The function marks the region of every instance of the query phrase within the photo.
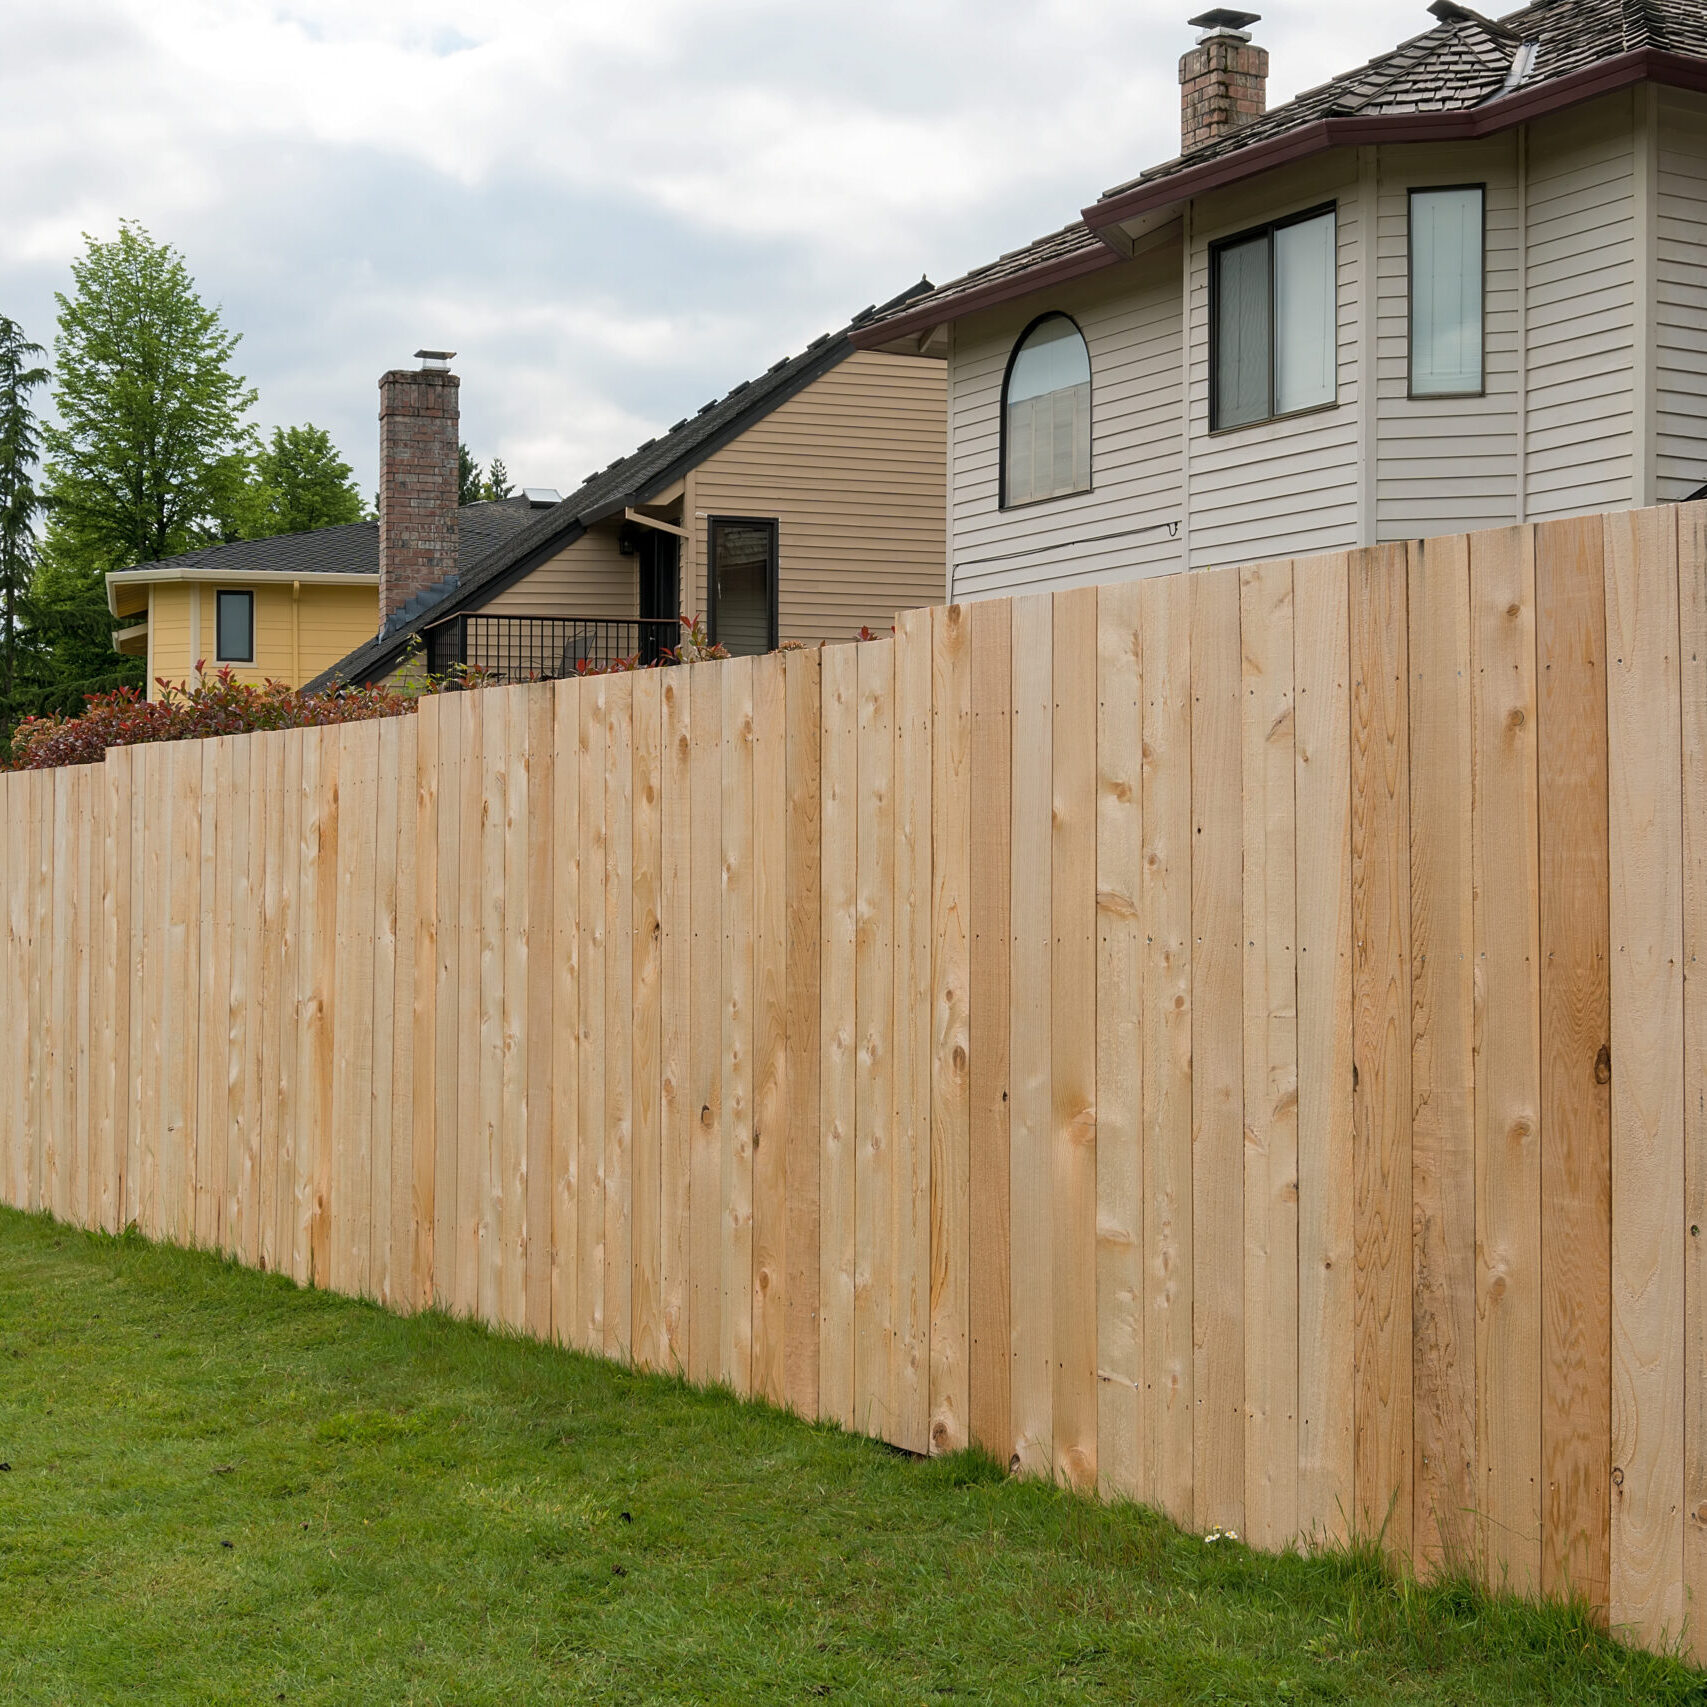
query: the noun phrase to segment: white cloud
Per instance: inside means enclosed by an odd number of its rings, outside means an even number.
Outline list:
[[[175,243],[238,331],[264,423],[310,418],[329,426],[371,489],[376,375],[425,342],[459,349],[467,440],[480,456],[502,455],[519,480],[564,486],[924,270],[941,279],[1063,223],[1098,192],[1177,148],[1176,56],[1190,45],[1189,6],[1149,0],[598,0],[22,0],[0,59],[0,157],[29,165],[0,179],[0,306],[44,341],[83,231],[106,235],[127,215]],[[1420,0],[1288,2],[1257,27],[1272,56],[1271,98],[1282,99],[1428,25]]]

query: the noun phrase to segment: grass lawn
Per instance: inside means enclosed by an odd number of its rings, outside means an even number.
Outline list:
[[[1004,1477],[978,1456],[921,1463],[838,1431],[434,1316],[406,1320],[171,1248],[94,1236],[0,1209],[0,1693],[4,1703],[475,1703],[704,1701],[979,1702],[1707,1702],[1701,1673],[1614,1647],[1574,1613],[1396,1582],[1366,1557],[1262,1559],[1235,1543],[1203,1544],[1138,1508],[1111,1508]]]

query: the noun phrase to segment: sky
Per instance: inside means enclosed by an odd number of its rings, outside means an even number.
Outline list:
[[[129,217],[182,251],[203,295],[243,337],[236,364],[258,391],[257,426],[312,422],[329,429],[368,494],[375,488],[377,376],[424,346],[458,351],[464,439],[481,460],[502,456],[514,482],[564,491],[679,418],[925,274],[939,283],[1066,223],[1102,190],[1178,152],[1177,57],[1193,44],[1187,0],[292,0],[8,0],[0,20],[0,309],[46,345],[84,233],[107,239]],[[1270,53],[1271,106],[1430,26],[1423,0],[1289,0],[1271,5],[1252,34]]]

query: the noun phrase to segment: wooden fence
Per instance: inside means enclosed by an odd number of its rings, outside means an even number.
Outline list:
[[[1707,1585],[1707,1005],[1692,974],[1707,938],[1707,504],[908,614],[877,643],[438,698],[403,720],[116,751],[100,766],[0,778],[0,1196],[74,1221],[194,1243],[405,1310],[431,1303],[836,1419],[921,1453],[980,1440],[1018,1469],[1153,1502],[1199,1530],[1228,1525],[1257,1545],[1374,1531],[1419,1567],[1459,1559],[1518,1589],[1587,1594],[1637,1640],[1704,1639],[1691,1610]]]

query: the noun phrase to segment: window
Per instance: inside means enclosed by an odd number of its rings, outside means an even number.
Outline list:
[[[1211,430],[1223,430],[1334,403],[1337,395],[1336,222],[1334,209],[1315,212],[1220,243],[1211,250]]]
[[[1484,391],[1483,340],[1484,290],[1484,190],[1483,186],[1411,190],[1409,201],[1409,388],[1411,397],[1475,396]]]
[[[223,663],[252,663],[254,659],[253,593],[246,591],[221,591],[216,593],[216,660]]]
[[[774,520],[712,518],[709,525],[709,625],[711,638],[738,656],[763,654],[777,646],[778,572],[778,526]]]
[[[1091,489],[1091,372],[1087,346],[1076,324],[1064,314],[1048,314],[1033,324],[1016,345],[1004,386],[1002,506],[1009,507]]]

